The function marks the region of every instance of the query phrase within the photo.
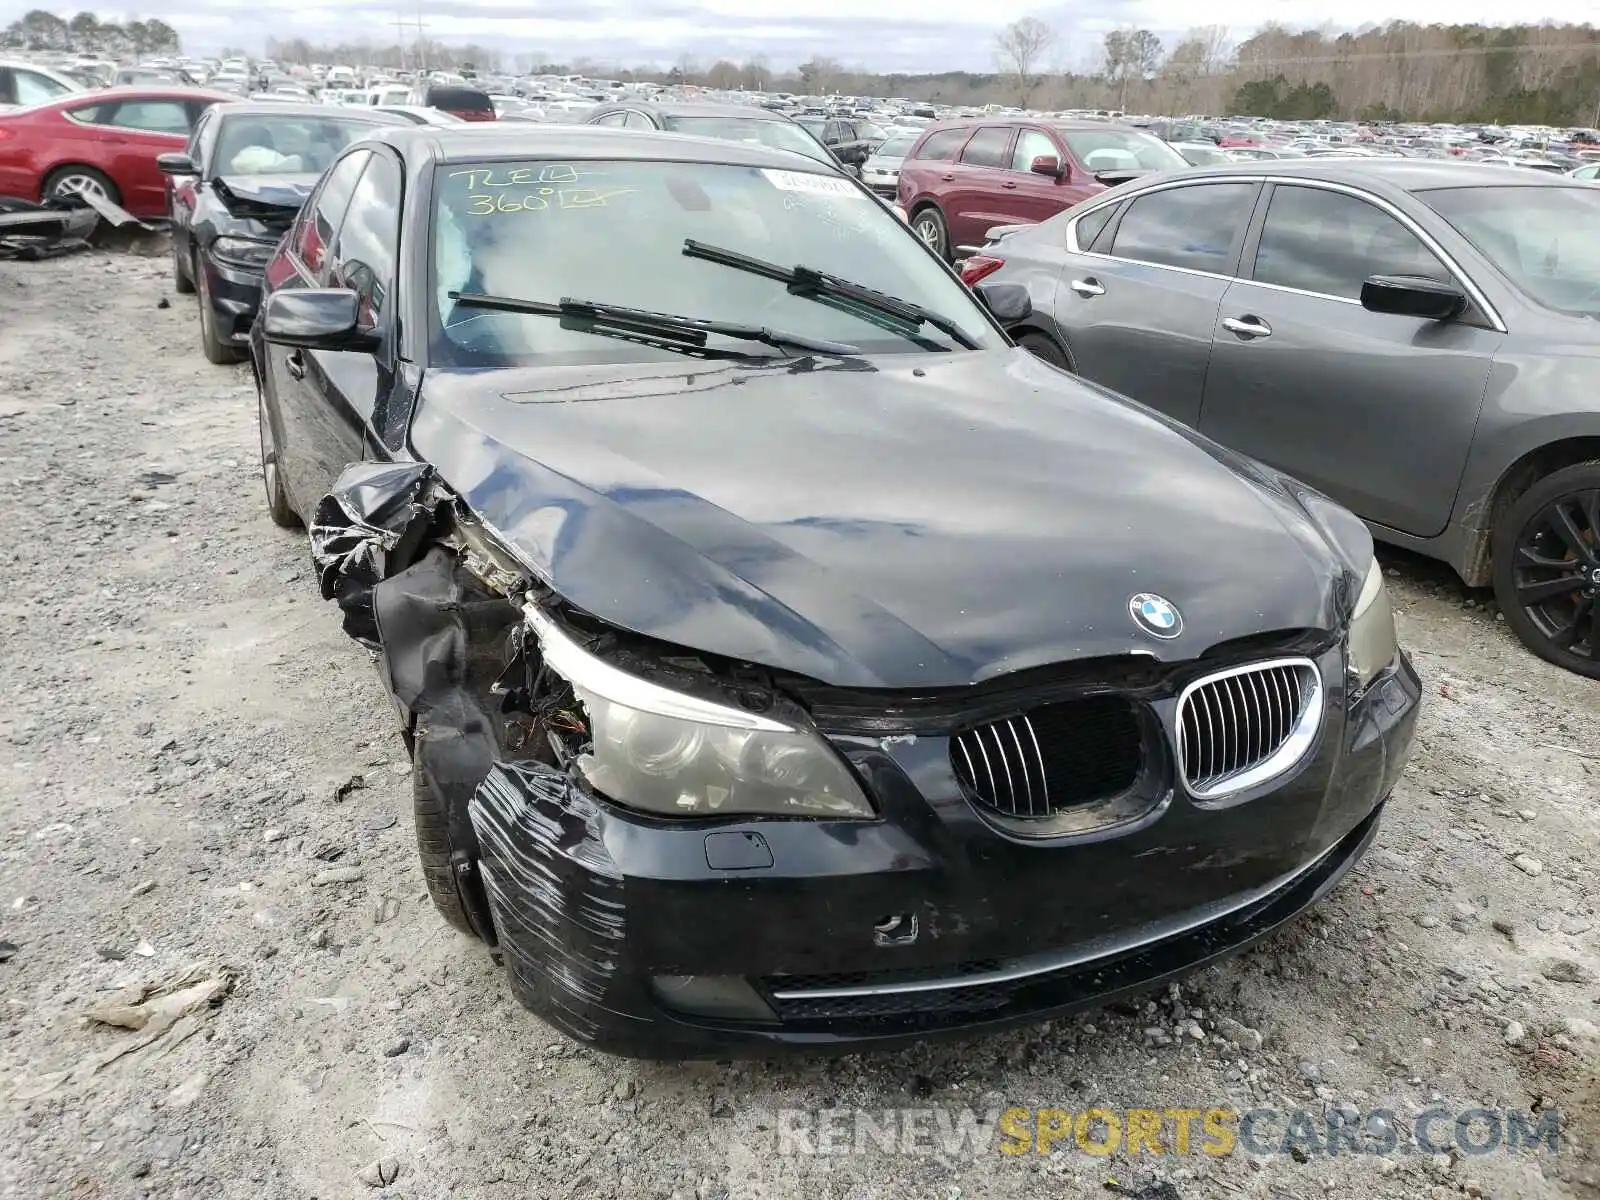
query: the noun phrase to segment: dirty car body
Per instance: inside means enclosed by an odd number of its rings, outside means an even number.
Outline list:
[[[1046,1017],[1143,989],[1251,944],[1329,891],[1365,850],[1406,757],[1418,704],[1417,678],[1398,646],[1368,532],[1346,511],[1143,408],[1052,369],[1009,343],[987,311],[908,230],[839,173],[756,147],[624,130],[386,131],[347,153],[357,185],[314,193],[274,263],[254,342],[268,499],[280,524],[306,523],[323,590],[379,664],[414,756],[419,849],[433,898],[450,922],[497,948],[519,999],[568,1034],[624,1055],[679,1057],[851,1048]],[[309,270],[301,253],[319,222],[337,231]]]
[[[377,126],[403,124],[402,118],[360,110],[333,110],[324,105],[247,101],[212,109],[202,115],[183,153],[163,155],[157,163],[170,181],[169,199],[174,277],[182,290],[197,290],[204,308],[201,318],[208,354],[242,358],[259,303],[263,270],[281,236],[289,227],[317,179],[339,151]]]

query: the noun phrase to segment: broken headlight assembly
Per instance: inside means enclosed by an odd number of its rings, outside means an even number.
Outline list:
[[[1371,563],[1350,621],[1348,640],[1348,660],[1350,672],[1355,678],[1355,691],[1363,690],[1392,662],[1398,650],[1396,628],[1381,566],[1375,557]]]
[[[264,270],[275,252],[275,244],[239,237],[223,236],[215,239],[210,247],[213,258],[222,265],[247,270]]]
[[[587,713],[589,742],[576,758],[576,768],[592,789],[621,806],[665,816],[697,817],[719,815],[860,819],[876,816],[872,804],[838,753],[812,729],[678,691],[629,673],[585,650],[533,603],[524,608],[529,627],[538,639],[544,666],[566,680]]]

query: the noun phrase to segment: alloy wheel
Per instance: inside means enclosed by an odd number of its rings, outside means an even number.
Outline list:
[[[1515,547],[1511,576],[1517,600],[1538,632],[1557,647],[1573,655],[1600,661],[1600,488],[1562,494],[1538,511],[1523,527]]]
[[[918,236],[928,247],[936,252],[942,251],[942,237],[937,221],[931,217],[925,215],[917,219],[915,229]]]
[[[75,173],[70,173],[58,179],[52,191],[55,196],[62,197],[77,195],[89,195],[99,199],[109,200],[109,195],[99,180],[91,176]]]

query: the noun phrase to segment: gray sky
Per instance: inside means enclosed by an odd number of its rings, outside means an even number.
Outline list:
[[[497,45],[507,53],[536,52],[558,61],[584,56],[624,66],[652,62],[668,64],[687,51],[706,63],[723,56],[738,61],[761,52],[777,67],[787,67],[818,54],[878,71],[992,70],[994,30],[1023,15],[1035,15],[1051,24],[1061,35],[1047,65],[1072,67],[1091,61],[1105,31],[1122,26],[1151,28],[1171,40],[1189,26],[1227,24],[1235,42],[1249,35],[1250,27],[1237,23],[1241,6],[1229,0],[1087,0],[1083,4],[1040,7],[1022,0],[996,0],[979,6],[964,0],[808,0],[466,0],[430,0],[421,5],[429,36],[443,40]],[[329,2],[298,0],[169,0],[94,9],[102,18],[159,17],[178,29],[187,49],[204,53],[232,44],[259,51],[268,36],[301,36],[315,43],[359,39],[364,31],[374,42],[393,42],[397,17],[416,18],[417,0]],[[1394,19],[1398,6],[1414,22],[1495,23],[1513,15],[1524,20],[1595,21],[1600,0],[1544,0],[1541,12],[1520,12],[1487,0],[1349,0],[1274,0],[1269,5],[1249,6],[1257,24],[1263,15],[1293,27],[1313,27],[1336,21],[1344,30]],[[0,0],[0,25],[39,5],[37,0]]]

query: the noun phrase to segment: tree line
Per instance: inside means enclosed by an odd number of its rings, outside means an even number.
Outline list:
[[[64,51],[76,53],[94,53],[119,58],[132,56],[135,60],[149,55],[181,52],[181,38],[165,21],[132,19],[123,22],[102,20],[91,12],[80,12],[68,18],[43,10],[32,10],[0,30],[0,48],[36,51]]]
[[[1342,118],[1364,120],[1454,121],[1587,126],[1600,125],[1600,30],[1590,25],[1543,24],[1496,27],[1392,22],[1356,34],[1323,30],[1295,31],[1271,22],[1234,46],[1223,26],[1196,27],[1169,46],[1151,30],[1123,29],[1106,33],[1089,70],[1073,73],[1049,68],[1064,49],[1051,28],[1030,17],[1002,29],[994,43],[999,76],[1013,101],[1047,109],[1089,107],[1153,113],[1237,114],[1290,119]]]
[[[1600,126],[1600,27],[1554,23],[1505,26],[1419,24],[1397,20],[1356,34],[1324,30],[1295,31],[1271,22],[1236,43],[1225,26],[1200,26],[1168,42],[1150,30],[1129,27],[1110,31],[1093,47],[1070,48],[1051,26],[1027,16],[996,33],[993,73],[879,74],[819,56],[788,69],[774,69],[765,57],[705,62],[686,52],[668,69],[504,51],[497,46],[446,44],[423,36],[403,43],[356,40],[328,45],[297,38],[267,40],[266,56],[281,63],[322,63],[395,69],[421,66],[525,74],[580,74],[600,78],[828,95],[895,96],[958,105],[1017,104],[1038,109],[1092,108],[1155,114],[1237,114],[1279,118],[1489,122],[1567,126]],[[179,36],[161,20],[105,22],[86,12],[68,19],[35,9],[0,31],[0,46],[140,55],[178,51]]]

